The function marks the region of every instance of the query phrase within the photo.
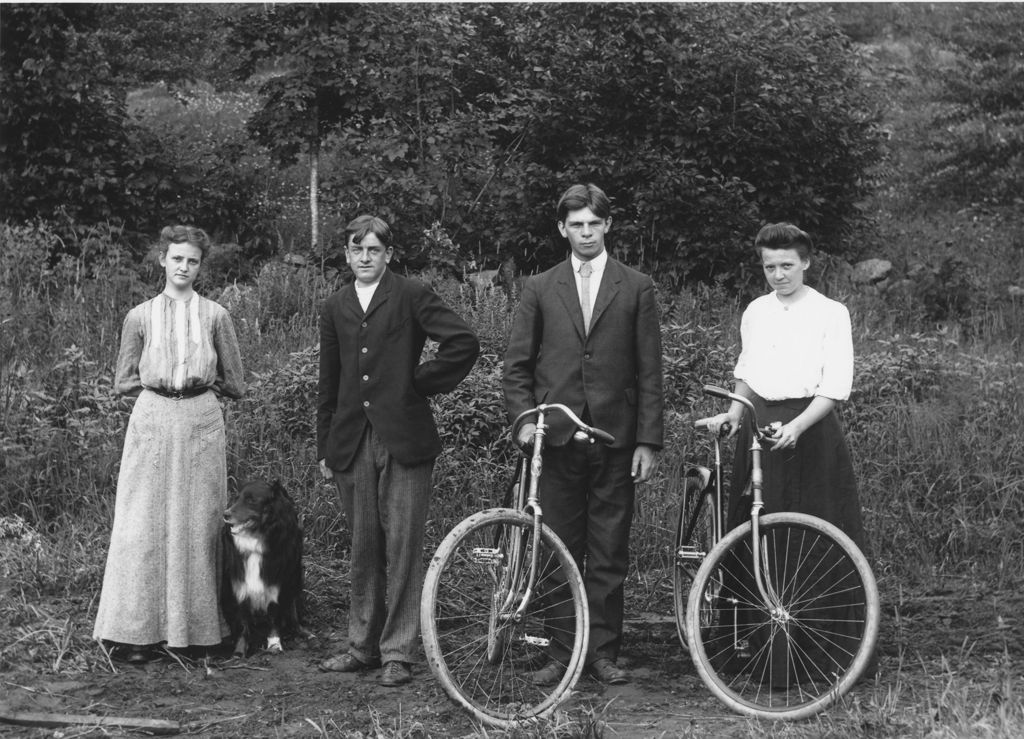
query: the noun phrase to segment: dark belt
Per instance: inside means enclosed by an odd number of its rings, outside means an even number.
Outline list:
[[[160,396],[176,400],[186,399],[200,396],[208,391],[209,387],[204,386],[185,389],[178,391],[170,391],[163,388],[152,387],[147,388]]]

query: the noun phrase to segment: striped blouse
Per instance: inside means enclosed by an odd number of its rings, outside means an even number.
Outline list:
[[[205,387],[212,388],[217,395],[240,398],[245,388],[240,352],[232,321],[226,309],[219,304],[195,294],[187,301],[176,300],[162,293],[156,297],[131,309],[124,320],[113,389],[119,394],[136,395],[144,388],[155,388],[170,392],[175,392]]]

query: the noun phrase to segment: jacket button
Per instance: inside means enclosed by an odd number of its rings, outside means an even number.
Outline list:
[[[364,329],[365,328],[368,326],[367,322],[362,322],[361,325]]]
[[[369,407],[370,403],[370,401],[366,400],[368,401],[363,401],[363,406],[365,407]]]
[[[362,376],[362,380],[364,381],[368,381],[369,379],[369,375],[365,374]]]
[[[584,358],[585,360],[589,360],[591,358],[591,354],[589,352],[584,354]]]
[[[363,347],[360,351],[364,354],[368,352],[368,348],[367,347]]]

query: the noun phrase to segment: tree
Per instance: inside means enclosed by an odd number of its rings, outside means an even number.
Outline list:
[[[270,61],[290,61],[264,88],[265,108],[253,119],[253,131],[285,161],[317,140],[325,146],[323,189],[332,211],[372,210],[397,223],[406,243],[425,245],[405,255],[414,262],[449,235],[463,250],[464,261],[497,261],[512,253],[526,270],[545,267],[565,254],[554,234],[553,201],[568,182],[599,181],[617,201],[616,250],[629,262],[642,264],[674,282],[736,278],[752,233],[766,220],[793,219],[825,240],[839,242],[859,216],[858,203],[870,185],[865,173],[878,156],[870,104],[859,92],[855,56],[825,10],[771,6],[587,4],[518,4],[278,8],[269,27],[263,10],[255,13],[256,34],[233,34],[249,50],[247,74]]]
[[[223,59],[229,20],[243,10],[240,6],[216,3],[111,3],[97,5],[96,39],[104,50],[112,77],[128,88],[160,84],[175,88],[202,82],[221,88],[230,86],[233,81]]]
[[[1024,56],[1024,6],[1013,3],[930,7],[932,32],[940,45],[951,45],[958,55],[958,64],[939,72],[939,101],[944,106],[932,123],[929,142],[934,158],[928,176],[922,183],[925,193],[964,202],[979,202],[992,205],[1012,205],[1019,202],[1024,188]]]
[[[770,220],[792,219],[825,240],[837,243],[859,216],[858,203],[870,185],[865,173],[878,155],[869,102],[859,92],[855,60],[847,42],[826,13],[810,8],[763,5],[537,5],[517,7],[518,18],[510,24],[512,59],[505,60],[494,112],[509,119],[510,130],[528,120],[530,129],[521,151],[539,200],[530,207],[551,203],[564,183],[588,178],[603,184],[615,198],[622,222],[614,242],[630,261],[642,263],[679,282],[735,277],[744,249],[759,225]],[[527,249],[543,264],[555,255],[538,252],[536,242]],[[528,100],[529,115],[520,108]]]
[[[268,148],[281,165],[293,164],[301,154],[307,158],[310,172],[309,191],[312,249],[317,252],[319,244],[319,162],[321,146],[326,136],[359,111],[360,65],[365,66],[357,52],[361,43],[360,34],[365,10],[359,5],[302,5],[298,4],[262,8],[240,16],[234,24],[229,43],[237,60],[235,74],[246,80],[260,70],[265,79],[259,89],[264,104],[249,121],[248,128],[255,139]]]
[[[134,174],[148,167],[149,158],[130,135],[123,90],[114,83],[100,46],[96,42],[97,14],[94,5],[3,5],[0,29],[0,60],[3,94],[0,104],[0,204],[5,218],[20,220],[61,215],[73,220],[94,223],[122,216],[138,202]]]

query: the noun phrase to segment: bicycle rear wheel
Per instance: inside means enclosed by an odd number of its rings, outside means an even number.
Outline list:
[[[710,481],[710,471],[705,468],[693,468],[687,472],[684,478],[679,517],[677,522],[673,561],[673,603],[678,636],[684,648],[688,646],[686,634],[685,619],[690,591],[696,574],[701,564],[714,545],[714,523],[716,515],[713,485]],[[709,607],[712,600],[706,600],[701,603],[703,629],[714,626],[717,611]],[[714,597],[714,591],[710,587],[707,595]]]
[[[567,697],[582,672],[589,629],[589,617],[581,576],[567,549],[548,527],[542,525],[537,547],[536,583],[524,614],[516,613],[527,594],[534,548],[534,522],[531,516],[512,509],[493,509],[472,515],[456,526],[442,541],[427,570],[421,604],[421,628],[427,663],[450,697],[486,724],[503,728],[550,713]],[[559,677],[553,685],[535,685],[531,674],[553,660],[559,667]]]
[[[798,513],[775,513],[760,518],[761,566],[766,589],[777,598],[779,608],[767,607],[754,580],[751,522],[732,530],[706,558],[696,576],[688,605],[687,626],[691,655],[699,673],[711,691],[735,711],[758,717],[776,719],[800,719],[819,712],[840,699],[862,675],[873,654],[879,622],[879,603],[876,582],[867,561],[855,544],[838,528],[818,518]],[[714,629],[702,629],[698,609],[708,599],[719,620]]]

